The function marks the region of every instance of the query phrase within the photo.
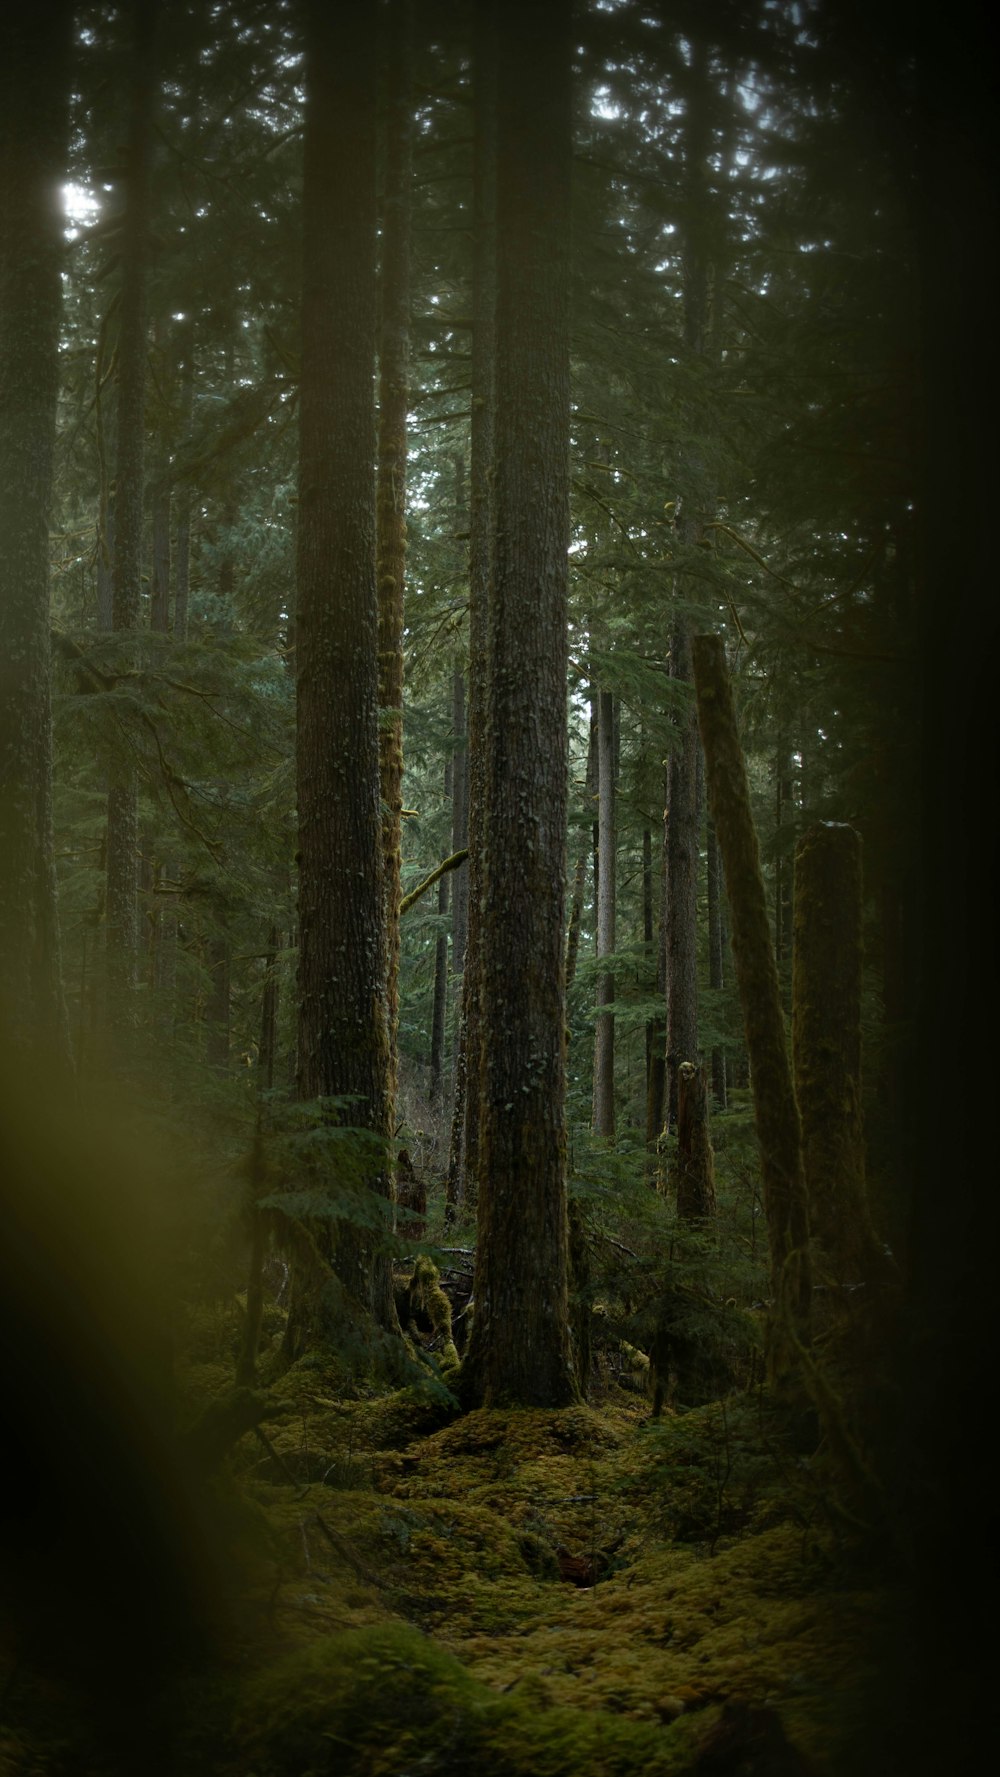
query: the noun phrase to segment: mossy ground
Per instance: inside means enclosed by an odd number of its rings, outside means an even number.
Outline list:
[[[273,1455],[248,1436],[233,1457],[234,1474],[267,1523],[269,1541],[247,1590],[245,1672],[234,1697],[234,1745],[258,1777],[304,1777],[305,1772],[458,1772],[487,1757],[501,1771],[587,1774],[694,1771],[700,1746],[728,1699],[773,1709],[791,1742],[818,1777],[856,1770],[858,1737],[871,1749],[886,1638],[895,1635],[901,1600],[889,1577],[867,1574],[840,1540],[813,1462],[797,1453],[774,1411],[752,1393],[654,1421],[645,1397],[611,1385],[597,1404],[560,1411],[457,1412],[437,1382],[373,1399],[338,1400],[334,1376],[309,1363],[286,1372],[272,1387],[289,1412],[266,1431]]]
[[[885,1648],[897,1636],[906,1598],[888,1573],[862,1563],[829,1510],[822,1459],[800,1450],[780,1415],[758,1391],[653,1420],[647,1397],[609,1382],[594,1404],[560,1411],[475,1411],[462,1416],[438,1376],[393,1393],[343,1399],[339,1366],[311,1358],[262,1378],[281,1413],[238,1441],[218,1482],[220,1534],[234,1546],[218,1668],[181,1680],[173,1711],[180,1723],[173,1766],[186,1777],[378,1777],[465,1772],[487,1761],[497,1777],[602,1777],[701,1772],[700,1752],[726,1704],[736,1699],[774,1713],[798,1763],[779,1768],[836,1777],[893,1770],[892,1725],[879,1729]],[[78,1730],[61,1722],[51,1695],[35,1700],[0,1745],[0,1777],[80,1770]],[[221,1323],[193,1327],[182,1376],[190,1417],[231,1389],[230,1339]],[[757,1762],[744,1768],[762,1777],[773,1767]]]

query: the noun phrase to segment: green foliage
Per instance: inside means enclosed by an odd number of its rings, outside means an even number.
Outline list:
[[[524,1680],[511,1697],[500,1697],[470,1676],[461,1663],[417,1630],[401,1624],[389,1624],[316,1641],[283,1661],[254,1681],[241,1704],[236,1729],[238,1743],[261,1777],[349,1777],[388,1777],[392,1771],[418,1769],[432,1777],[457,1777],[482,1761],[502,1777],[554,1777],[573,1770],[583,1777],[631,1777],[637,1769],[666,1772],[678,1768],[659,1727],[547,1706],[544,1687]]]

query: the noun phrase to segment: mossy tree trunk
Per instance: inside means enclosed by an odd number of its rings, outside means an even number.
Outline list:
[[[443,1092],[448,980],[448,955],[449,945],[446,923],[449,907],[450,871],[440,875],[437,886],[437,911],[440,924],[435,945],[435,962],[431,1025],[429,1098],[432,1104],[439,1103]],[[446,802],[453,796],[453,763],[449,758],[444,765],[444,791]]]
[[[469,484],[469,566],[468,797],[468,924],[462,999],[462,1017],[456,1073],[464,1090],[464,1114],[460,1138],[453,1141],[449,1169],[449,1200],[474,1206],[478,1195],[480,1126],[483,832],[485,796],[485,734],[487,683],[488,622],[493,546],[493,493],[491,477],[495,418],[496,263],[496,50],[494,5],[477,4],[474,20],[473,280],[471,366],[472,387]]]
[[[725,984],[724,912],[722,870],[717,836],[714,823],[709,816],[707,824],[706,852],[707,856],[707,895],[710,987],[717,994],[721,994]],[[712,1090],[718,1109],[727,1109],[727,1070],[725,1049],[719,1044],[713,1044],[711,1055]],[[719,1016],[719,1002],[716,1000],[715,1017],[717,1023]]]
[[[773,1306],[769,1352],[770,1373],[777,1381],[795,1368],[790,1332],[804,1342],[809,1336],[811,1301],[808,1204],[803,1166],[800,1120],[794,1090],[757,836],[752,817],[749,789],[722,637],[702,634],[693,639],[693,664],[710,804],[723,859],[732,925],[732,947],[750,1062],[756,1128],[760,1147],[764,1205],[769,1237]]]
[[[704,1067],[691,1062],[683,1062],[678,1071],[678,1103],[677,1140],[674,1162],[674,1178],[678,1219],[685,1221],[704,1221],[713,1216],[716,1209],[713,1154],[709,1130],[709,1114]]]
[[[390,1123],[397,1089],[401,873],[401,830],[403,756],[403,627],[406,542],[406,470],[409,367],[413,113],[411,100],[412,0],[388,0],[383,21],[385,92],[385,167],[381,211],[377,537],[379,701],[381,707],[380,760],[387,941],[386,1003],[389,1050]]]
[[[375,68],[376,6],[360,4],[346,11],[308,0],[306,22],[302,331],[296,644],[299,895],[298,1095],[303,1100],[350,1095],[352,1104],[344,1119],[374,1135],[379,1159],[371,1159],[368,1187],[384,1196],[391,1194],[388,1154],[390,1099],[383,848],[380,790],[378,629],[375,503],[376,467],[374,397],[376,286]],[[395,1326],[389,1262],[369,1230],[342,1220],[334,1239],[329,1219],[316,1224],[316,1246],[354,1299],[386,1328]],[[305,1266],[297,1279],[285,1352],[295,1355],[318,1336],[317,1270]]]
[[[564,1099],[565,1095],[564,892],[567,797],[567,555],[569,540],[569,224],[571,163],[570,4],[560,0],[539,9],[527,0],[514,0],[497,14],[497,278],[493,576],[489,615],[488,690],[485,716],[480,1173],[474,1321],[460,1381],[466,1404],[562,1406],[577,1398],[569,1341]]]
[[[666,853],[668,882],[666,949],[667,1028],[666,1043],[666,1123],[672,1131],[676,1125],[679,1070],[684,1061],[698,1061],[698,936],[697,915],[699,866],[698,731],[694,698],[678,719],[678,735],[668,766],[669,785]],[[672,635],[670,669],[672,679],[689,689],[691,682],[691,646],[687,620],[679,620]]]
[[[123,664],[130,659],[128,637],[138,628],[140,619],[145,458],[145,406],[147,345],[146,292],[149,249],[149,203],[154,91],[154,50],[158,7],[143,0],[132,6],[133,58],[125,207],[120,252],[121,274],[118,315],[114,550],[112,568],[112,628],[123,637]],[[106,936],[110,1017],[126,1029],[135,1019],[134,993],[137,968],[139,852],[137,772],[128,751],[118,747],[110,759],[106,847]]]
[[[660,1184],[657,1146],[664,1129],[666,1102],[667,911],[669,899],[669,888],[667,868],[667,836],[669,817],[666,800],[670,788],[666,771],[663,782],[664,808],[659,849],[659,919],[656,948],[656,997],[662,1008],[662,1015],[652,1021],[647,1035],[646,1142],[650,1160],[650,1175],[653,1182]]]
[[[613,1143],[616,1131],[615,1108],[615,1026],[614,1017],[615,981],[613,970],[599,965],[614,956],[616,937],[616,802],[614,724],[614,701],[611,692],[599,691],[594,699],[596,706],[598,830],[596,896],[596,945],[599,970],[596,983],[597,1020],[595,1025],[592,1124],[594,1135]]]
[[[49,528],[53,484],[63,241],[60,190],[66,167],[72,9],[58,4],[49,8],[9,8],[0,27],[0,1014],[5,1034],[29,1050],[42,1049],[68,1067],[70,1048],[61,977],[52,830],[52,789]]]
[[[846,824],[820,822],[810,827],[799,842],[795,855],[792,1037],[795,1087],[802,1125],[803,1156],[811,1225],[838,1282],[856,1282],[870,1277],[878,1250],[871,1224],[867,1192],[862,1100],[861,1007],[862,979],[862,847],[859,833]]]
[[[246,1211],[249,1224],[249,1245],[246,1313],[235,1379],[238,1384],[252,1385],[257,1380],[257,1362],[262,1330],[264,1299],[264,1269],[267,1241],[267,1222],[258,1202],[268,1189],[264,1136],[269,1119],[268,1095],[273,1090],[276,1052],[279,984],[277,961],[281,935],[273,925],[268,932],[261,1000],[256,1129],[250,1160]]]

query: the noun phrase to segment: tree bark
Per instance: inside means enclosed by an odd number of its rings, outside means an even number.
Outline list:
[[[451,872],[443,872],[437,881],[437,912],[441,923],[435,946],[435,964],[431,1029],[429,1099],[433,1105],[441,1100],[443,1088],[448,976],[448,935],[444,923],[448,915]],[[450,758],[445,765],[445,796],[448,800],[453,794],[453,767]]]
[[[131,107],[127,155],[126,205],[123,225],[117,358],[118,362],[112,628],[126,639],[138,628],[140,619],[145,445],[146,329],[146,296],[154,75],[153,52],[158,7],[152,0],[138,0],[133,9],[133,57]],[[128,752],[115,750],[109,768],[106,865],[106,935],[110,1017],[126,1029],[134,1020],[138,933],[137,903],[139,852],[137,774]]]
[[[611,692],[599,691],[595,700],[597,705],[598,853],[596,941],[599,971],[596,984],[597,1017],[595,1027],[592,1127],[595,1135],[612,1143],[615,1138],[615,1027],[613,1011],[603,1009],[614,1006],[615,980],[612,970],[600,971],[600,962],[614,956],[616,905],[616,840],[614,704]]]
[[[563,930],[567,788],[566,674],[567,558],[569,539],[569,223],[571,162],[570,5],[558,0],[541,10],[524,0],[512,0],[497,16],[497,294],[494,560],[489,623],[489,688],[485,723],[480,1182],[474,1321],[460,1381],[466,1404],[562,1406],[577,1398],[568,1328],[568,1242],[565,1169],[565,1010]]]
[[[714,822],[709,818],[707,824],[707,891],[710,985],[714,992],[721,993],[725,984],[723,886],[720,854]],[[721,1110],[727,1109],[727,1074],[725,1049],[717,1043],[712,1049],[711,1060],[712,1088],[717,1107]],[[716,1001],[716,1020],[719,1015]]]
[[[482,907],[485,783],[485,734],[487,683],[488,621],[493,549],[493,493],[491,477],[495,419],[496,290],[496,21],[493,0],[480,0],[474,16],[474,170],[473,193],[474,241],[471,366],[472,394],[470,434],[469,671],[468,755],[469,759],[468,926],[463,984],[463,1008],[458,1069],[464,1077],[464,1118],[461,1143],[453,1145],[449,1191],[455,1201],[476,1205],[479,1179],[481,1048]]]
[[[299,892],[298,1096],[305,1100],[349,1095],[353,1102],[343,1119],[374,1134],[380,1158],[372,1163],[367,1185],[385,1197],[391,1190],[387,1161],[390,1096],[379,740],[378,610],[376,585],[374,369],[375,365],[375,5],[330,10],[321,0],[309,0],[306,10],[306,115],[304,160],[302,342],[296,633]],[[325,1218],[317,1227],[317,1243],[354,1299],[387,1328],[395,1325],[389,1262],[368,1230],[341,1222],[335,1242]],[[303,1278],[286,1348],[292,1355],[315,1337],[315,1303]]]
[[[264,1095],[273,1089],[277,1039],[278,979],[276,964],[280,938],[276,926],[269,929],[262,991],[258,1067],[257,1119],[248,1184],[247,1214],[250,1225],[246,1314],[235,1378],[237,1384],[252,1385],[256,1382],[264,1303],[264,1268],[267,1240],[266,1221],[259,1207],[259,1199],[267,1189],[264,1143],[264,1133],[268,1117]]]
[[[698,1032],[697,923],[699,859],[698,737],[696,712],[693,699],[688,713],[678,718],[679,738],[670,756],[666,858],[668,879],[666,948],[667,1014],[666,1070],[667,1126],[672,1129],[676,1123],[679,1070],[683,1061],[697,1062],[699,1053]],[[678,621],[671,641],[671,678],[687,687],[691,682],[691,644],[686,622]]]
[[[713,1153],[709,1134],[709,1116],[704,1068],[690,1062],[683,1062],[679,1070],[677,1140],[675,1171],[677,1214],[681,1221],[703,1221],[713,1216],[716,1208]]]
[[[658,1143],[664,1130],[666,1113],[666,1018],[668,970],[667,953],[667,913],[669,902],[669,887],[667,867],[667,838],[669,827],[669,810],[666,804],[669,787],[668,775],[664,772],[664,808],[660,843],[659,925],[656,955],[656,992],[664,1014],[652,1022],[647,1038],[647,1054],[646,1143],[649,1156],[656,1157]],[[650,1177],[660,1187],[665,1183],[658,1162],[655,1166],[650,1159]]]
[[[803,1166],[800,1119],[794,1092],[758,843],[751,810],[749,789],[722,639],[714,634],[694,637],[693,663],[710,804],[723,859],[732,924],[732,946],[752,1075],[755,1121],[760,1149],[765,1213],[769,1234],[773,1307],[769,1345],[769,1370],[775,1381],[793,1373],[795,1362],[791,1333],[804,1342],[809,1336],[811,1296],[808,1204]]]
[[[49,540],[59,368],[62,232],[60,182],[65,176],[69,114],[69,64],[72,12],[68,5],[9,10],[0,31],[0,1014],[5,1032],[20,1046],[45,1052],[69,1067],[70,1046],[61,975],[52,828],[52,783]]]
[[[387,945],[386,1009],[389,1047],[390,1123],[398,1084],[398,1051],[403,743],[403,625],[406,543],[406,468],[409,365],[411,200],[413,123],[411,103],[412,15],[410,0],[389,0],[384,21],[385,77],[385,167],[381,222],[382,254],[380,286],[377,557],[379,648],[380,760]]]
[[[862,980],[862,851],[860,835],[847,825],[819,823],[810,827],[797,846],[795,865],[792,1034],[796,1094],[802,1125],[803,1156],[811,1225],[839,1283],[870,1279],[878,1252],[868,1204],[862,1107],[861,1002]]]

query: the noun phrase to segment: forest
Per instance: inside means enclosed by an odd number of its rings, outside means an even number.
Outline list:
[[[990,1628],[993,1162],[978,1151],[990,1104],[990,1041],[971,1034],[999,988],[989,910],[995,784],[994,385],[989,52],[977,9],[929,19],[872,0],[38,0],[0,17],[0,1306],[6,1440],[0,1543],[0,1777],[461,1777],[487,1760],[500,1777],[829,1777],[979,1771]]]

